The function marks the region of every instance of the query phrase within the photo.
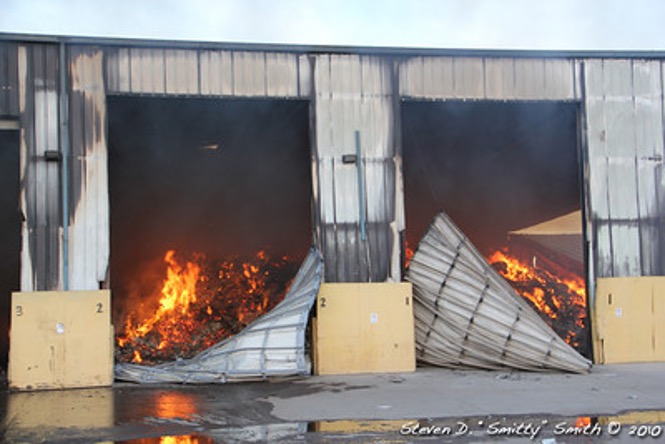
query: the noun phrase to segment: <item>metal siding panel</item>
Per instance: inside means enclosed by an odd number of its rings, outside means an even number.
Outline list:
[[[131,91],[130,58],[129,48],[116,48],[112,49],[106,49],[106,82],[108,93],[127,93]]]
[[[405,97],[423,97],[423,57],[412,57],[399,62],[399,95]]]
[[[60,259],[61,237],[60,239],[61,221],[59,204],[60,196],[59,164],[45,161],[43,157],[45,150],[59,150],[58,129],[59,118],[58,113],[58,47],[54,45],[27,45],[20,48],[21,58],[20,90],[21,94],[21,179],[22,183],[21,200],[21,209],[26,218],[23,230],[24,244],[21,275],[22,288],[32,291],[51,290],[59,289],[61,280]]]
[[[634,84],[634,97],[636,133],[636,152],[639,157],[653,157],[663,152],[663,123],[661,77],[660,62],[635,61],[633,78]]]
[[[18,116],[19,112],[18,99],[18,60],[17,45],[10,43],[0,43],[0,116]]]
[[[543,90],[540,94],[542,99],[555,100],[573,100],[577,99],[576,93],[579,89],[576,85],[577,80],[576,75],[575,61],[556,59],[543,59]]]
[[[391,83],[390,68],[386,59],[377,57],[368,57],[366,56],[361,58],[360,62],[361,80],[361,88],[363,96],[384,96],[391,93],[392,87]]]
[[[611,230],[613,253],[613,275],[618,277],[637,276],[641,276],[640,255],[640,245],[639,232],[637,223],[631,224],[626,224],[612,223]]]
[[[21,264],[20,271],[22,291],[33,291],[37,288],[34,270],[36,265],[32,261],[36,261],[34,235],[33,231],[34,209],[34,203],[32,199],[32,186],[31,182],[32,170],[30,163],[35,161],[32,151],[33,127],[31,118],[32,104],[30,99],[32,92],[32,87],[30,80],[30,67],[28,50],[27,46],[19,46],[17,54],[17,61],[19,96],[19,107],[21,124],[20,143],[20,207],[23,218],[21,230]]]
[[[635,143],[636,139],[635,128],[636,124],[632,97],[621,97],[613,96],[606,98],[604,105],[607,155],[611,157],[623,157],[634,158],[635,154]]]
[[[358,183],[358,164],[342,164],[341,157],[345,154],[356,154],[355,131],[360,131],[361,157],[358,161],[363,168],[363,185],[366,205],[363,210],[372,217],[386,219],[386,200],[394,203],[394,188],[387,190],[384,163],[390,161],[394,151],[391,131],[393,115],[390,87],[391,67],[379,63],[377,58],[360,58],[356,56],[316,56],[315,77],[316,93],[315,106],[316,148],[318,159],[319,186],[321,193],[318,208],[323,224],[322,242],[327,265],[325,278],[329,281],[353,281],[384,280],[388,274],[389,267],[383,264],[388,258],[377,259],[386,248],[385,234],[375,232],[386,227],[392,220],[367,223],[367,239],[360,239]],[[334,227],[330,226],[331,212],[334,212]]]
[[[127,92],[131,91],[131,65],[130,52],[128,48],[122,48],[118,50],[117,69],[118,67],[117,91]]]
[[[297,56],[292,54],[274,53],[268,53],[266,56],[266,95],[274,97],[298,97],[298,63]]]
[[[233,62],[231,53],[227,51],[201,51],[200,58],[201,94],[205,95],[222,96],[227,95],[229,96],[233,94]]]
[[[508,100],[515,99],[515,74],[514,59],[502,59],[488,58],[485,61],[485,95],[487,99],[500,100]]]
[[[130,66],[131,92],[142,94],[165,94],[165,77],[164,54],[164,50],[154,49],[130,48]]]
[[[610,157],[608,164],[608,188],[610,217],[613,219],[637,221],[639,216],[638,212],[637,197],[638,199],[636,169],[634,159]]]
[[[598,218],[605,219],[609,218],[609,211],[607,193],[607,140],[605,126],[605,106],[602,93],[594,92],[593,85],[597,85],[598,77],[602,78],[602,65],[597,65],[588,64],[587,69],[587,79],[589,92],[585,104],[587,127],[587,144],[589,164],[589,188],[591,208],[593,214]]]
[[[355,55],[335,55],[330,57],[331,63],[330,68],[331,90],[332,94],[337,96],[358,97],[362,92],[362,81],[360,57]]]
[[[604,67],[603,72],[603,89],[607,97],[628,98],[632,97],[633,92],[632,87],[632,61],[628,60],[604,60],[603,63]]]
[[[659,178],[662,166],[663,152],[663,118],[661,76],[661,69],[660,62],[635,60],[633,64],[633,81],[636,133],[636,147],[638,208],[640,223],[641,256],[642,260],[643,274],[650,275],[663,274],[660,242],[659,195],[665,195],[659,189]]]
[[[333,157],[323,158],[320,157],[318,163],[318,169],[319,185],[321,193],[320,206],[320,219],[323,224],[334,224],[335,220],[335,200],[334,196],[335,190],[334,184],[335,180],[334,174],[335,170]]]
[[[461,57],[454,59],[454,97],[460,99],[480,99],[485,97],[485,75],[484,60],[480,58]]]
[[[314,61],[314,76],[313,83],[315,88],[314,93],[317,97],[325,97],[330,98],[332,95],[331,72],[331,59],[330,55],[325,55],[316,55]]]
[[[198,70],[199,66],[197,52],[193,50],[164,50],[166,81],[166,94],[173,94],[194,95],[199,93],[199,77]]]
[[[305,55],[299,55],[298,58],[298,86],[299,96],[307,98],[312,96],[313,94],[312,68],[309,56]]]
[[[610,227],[607,221],[596,221],[596,265],[595,269],[597,278],[614,277],[614,257],[612,253],[612,239],[610,231]]]
[[[454,71],[452,58],[446,57],[439,58],[429,57],[423,58],[423,64],[422,68],[423,72],[423,86],[424,96],[428,98],[451,98],[454,87]]]
[[[70,289],[75,290],[89,290],[98,289],[101,282],[105,282],[107,278],[109,254],[110,254],[108,185],[106,136],[106,97],[103,78],[103,52],[97,48],[81,48],[72,51],[69,61],[70,65],[72,97],[70,109],[72,136],[71,140],[72,160],[72,194],[70,213]]]
[[[343,164],[337,161],[334,165],[334,175],[335,181],[334,185],[335,215],[335,219],[336,223],[358,223],[359,217],[358,184],[357,170],[354,164]]]
[[[543,59],[516,59],[514,62],[515,76],[515,98],[520,99],[541,100],[547,98],[547,91],[545,87],[545,68]]]
[[[266,74],[265,57],[264,53],[246,52],[232,52],[233,60],[233,75],[234,87],[233,91],[235,96],[266,96]]]
[[[366,161],[364,165],[364,169],[367,209],[367,219],[368,223],[377,223],[390,221],[394,219],[394,200],[389,198],[394,192],[394,166],[392,159]]]
[[[393,157],[394,150],[392,134],[393,111],[391,98],[385,97],[379,97],[377,98],[364,98],[360,103],[360,115],[359,128],[361,136],[361,148],[364,158],[381,159]],[[353,151],[355,151],[355,138],[352,142]]]

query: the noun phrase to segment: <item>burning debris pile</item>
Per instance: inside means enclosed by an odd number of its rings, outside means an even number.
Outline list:
[[[579,351],[583,351],[586,346],[585,334],[586,306],[585,285],[581,276],[561,267],[546,266],[545,261],[537,261],[537,256],[532,256],[531,263],[510,252],[507,247],[489,255],[487,259],[494,269],[500,273],[523,298],[540,314],[542,319],[564,340]]]
[[[272,310],[258,318],[240,332],[217,343],[191,358],[167,362],[150,366],[119,362],[115,367],[115,377],[119,380],[147,383],[223,383],[232,381],[264,379],[273,376],[303,375],[311,372],[311,366],[305,355],[305,333],[311,308],[316,298],[322,278],[323,262],[320,254],[316,248],[312,247],[292,281],[285,296]]]
[[[220,261],[207,260],[203,254],[194,254],[189,260],[184,260],[172,249],[165,254],[166,276],[161,285],[157,284],[154,292],[146,298],[146,306],[151,305],[152,310],[135,310],[128,315],[123,330],[117,337],[116,359],[120,362],[152,364],[190,357],[230,336],[237,334],[258,317],[269,311],[282,300],[288,286],[288,281],[295,273],[298,266],[287,257],[273,259],[264,251],[259,251],[250,261],[236,256]]]

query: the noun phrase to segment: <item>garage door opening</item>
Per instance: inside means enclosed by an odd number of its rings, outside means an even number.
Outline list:
[[[436,214],[443,210],[450,216],[493,266],[563,339],[583,354],[589,357],[581,207],[580,169],[578,159],[577,104],[554,102],[423,102],[407,101],[402,104],[402,133],[407,227],[405,255],[407,262]]]
[[[109,173],[111,221],[111,287],[113,291],[118,361],[148,364],[189,357],[237,332],[280,301],[311,244],[311,220],[310,213],[311,181],[309,143],[309,105],[306,101],[277,100],[109,97],[108,102]]]
[[[0,305],[0,368],[7,369],[11,293],[19,290],[20,282],[20,237],[21,221],[19,206],[19,131],[12,131],[0,130],[0,246]]]

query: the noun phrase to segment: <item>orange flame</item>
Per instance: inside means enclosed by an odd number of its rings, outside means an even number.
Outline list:
[[[584,328],[586,297],[585,286],[582,277],[570,272],[565,276],[558,276],[543,268],[536,268],[535,263],[530,265],[509,254],[506,248],[504,251],[496,251],[489,255],[487,259],[512,286],[519,294],[530,302],[544,317],[549,324],[568,343],[575,346],[579,345],[578,335]],[[560,319],[563,314],[572,319],[573,325],[566,329],[552,321]]]
[[[195,253],[192,260],[179,262],[174,251],[169,249],[163,259],[166,266],[165,277],[158,292],[153,298],[156,308],[153,313],[137,322],[138,314],[134,312],[127,316],[124,332],[118,336],[119,360],[141,363],[151,363],[183,357],[189,357],[202,350],[239,331],[259,316],[268,311],[282,299],[286,289],[286,281],[275,276],[279,269],[292,263],[287,256],[273,262],[265,251],[259,251],[252,262],[241,262],[237,257],[221,262],[214,272],[210,270],[203,255]]]
[[[405,243],[405,250],[404,254],[405,260],[405,267],[408,267],[413,256],[415,252],[414,251],[410,246],[407,240]]]
[[[578,417],[575,423],[575,427],[580,428],[591,425],[592,421],[591,417]]]

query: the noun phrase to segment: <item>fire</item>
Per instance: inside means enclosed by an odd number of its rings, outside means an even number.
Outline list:
[[[405,244],[405,267],[408,267],[411,260],[415,252],[414,251],[409,245],[408,241],[406,241]]]
[[[293,276],[295,264],[286,256],[274,261],[265,251],[259,251],[254,257],[244,261],[238,257],[231,257],[220,262],[210,261],[202,254],[193,254],[191,258],[184,260],[172,249],[164,254],[165,276],[152,295],[145,302],[155,308],[146,316],[141,316],[138,309],[127,316],[123,331],[117,338],[119,361],[139,363],[154,363],[189,357],[229,336],[237,333],[259,316],[273,308],[285,296],[287,277]]]
[[[592,417],[588,417],[584,416],[586,417],[579,417],[577,418],[575,423],[575,427],[580,428],[591,425],[592,423]]]
[[[565,273],[561,269],[554,273],[544,267],[539,267],[535,258],[531,264],[521,260],[509,254],[507,249],[496,251],[489,255],[487,260],[513,287],[521,296],[528,300],[550,326],[569,344],[576,347],[581,345],[586,315],[586,292],[583,278],[571,272]]]

